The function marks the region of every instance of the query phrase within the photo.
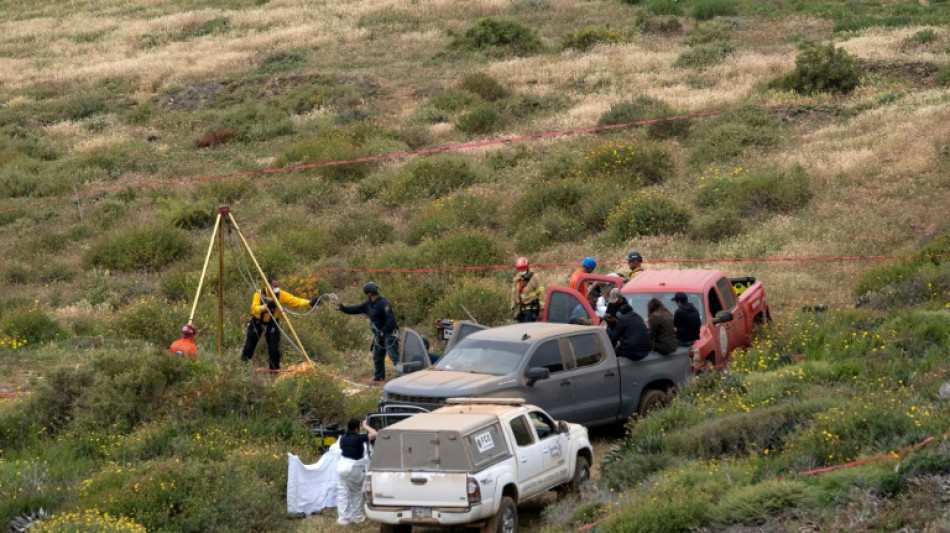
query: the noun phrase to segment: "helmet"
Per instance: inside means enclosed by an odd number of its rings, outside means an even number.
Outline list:
[[[582,262],[582,267],[587,268],[596,268],[597,264],[595,259],[592,257],[585,257]]]
[[[516,269],[519,271],[523,271],[527,270],[529,266],[529,260],[525,257],[519,257],[516,261]]]
[[[363,288],[364,294],[378,294],[379,290],[377,283],[370,281],[365,284]]]
[[[194,336],[196,333],[196,329],[193,325],[189,323],[182,327],[182,334],[185,336]]]
[[[643,260],[642,256],[639,252],[635,251],[632,251],[627,254],[627,262],[635,261],[642,262]]]

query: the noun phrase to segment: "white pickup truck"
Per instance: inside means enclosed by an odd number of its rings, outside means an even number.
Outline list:
[[[379,430],[375,443],[366,482],[366,516],[380,524],[380,533],[409,533],[413,526],[439,526],[464,525],[481,527],[482,532],[516,533],[518,524],[517,503],[552,489],[576,491],[590,479],[593,450],[585,426],[555,420],[539,408],[514,398],[458,398],[449,400],[448,405],[431,412],[418,414]]]

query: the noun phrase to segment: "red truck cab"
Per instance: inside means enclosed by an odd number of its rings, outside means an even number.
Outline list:
[[[621,292],[633,309],[646,320],[647,316],[647,302],[656,297],[674,314],[677,308],[672,298],[676,292],[683,292],[699,312],[701,324],[699,340],[694,343],[690,353],[694,370],[723,366],[734,349],[750,345],[754,323],[763,323],[770,320],[770,312],[762,283],[750,277],[730,278],[719,270],[693,269],[645,270],[622,286]],[[548,290],[541,320],[552,322],[569,322],[580,315],[595,325],[601,324],[601,319],[578,291],[563,286],[551,286]],[[619,281],[616,277],[593,274],[583,278],[581,282],[606,284],[604,294]]]

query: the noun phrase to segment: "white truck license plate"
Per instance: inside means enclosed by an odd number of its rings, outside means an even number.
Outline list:
[[[432,512],[431,508],[427,507],[412,507],[411,510],[412,518],[431,518]]]

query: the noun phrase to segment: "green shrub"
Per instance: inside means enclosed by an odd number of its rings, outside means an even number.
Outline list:
[[[282,379],[275,384],[275,393],[278,398],[282,397],[296,404],[300,415],[307,421],[318,419],[324,421],[344,421],[346,400],[336,379],[318,374],[297,374],[288,379]]]
[[[437,198],[486,180],[488,171],[467,157],[457,154],[437,154],[432,156],[417,159],[398,172],[383,193],[383,198],[390,203],[396,204],[421,198]]]
[[[937,41],[938,35],[933,29],[928,28],[916,32],[912,35],[904,39],[903,42],[906,45],[924,45],[931,44]]]
[[[458,88],[464,91],[468,91],[477,95],[487,102],[494,102],[508,95],[508,91],[495,79],[489,75],[484,73],[473,73],[465,76],[459,83]]]
[[[682,52],[674,63],[674,66],[685,68],[706,68],[722,62],[727,56],[735,52],[736,48],[734,43],[727,41],[716,41],[711,43],[696,45]]]
[[[338,226],[332,230],[332,234],[335,241],[338,246],[350,246],[355,242],[362,241],[374,245],[381,244],[392,240],[394,233],[394,228],[389,224],[372,216],[368,216],[352,220],[345,220]]]
[[[488,133],[497,127],[501,124],[502,117],[494,107],[486,104],[477,106],[468,112],[459,117],[455,124],[460,131],[470,134],[483,134]]]
[[[479,266],[487,266],[505,263],[508,259],[508,255],[490,232],[483,230],[472,230],[468,231],[458,231],[433,239],[427,240],[419,245],[420,256],[426,265],[438,265],[452,267]]]
[[[940,86],[946,86],[950,85],[950,65],[943,65],[934,73],[933,77],[934,83]]]
[[[0,331],[5,336],[26,340],[30,344],[39,344],[66,337],[67,333],[56,320],[52,318],[42,311],[34,309],[33,310],[19,311],[3,315],[0,321]]]
[[[710,20],[716,17],[720,17],[733,16],[737,15],[738,11],[733,0],[700,0],[693,5],[691,12],[691,16],[697,20],[704,21]]]
[[[619,124],[625,124],[671,117],[677,115],[674,109],[666,103],[652,97],[641,95],[631,100],[613,104],[609,110],[602,114],[597,124],[601,126]],[[685,136],[690,126],[690,120],[683,120],[663,121],[650,124],[647,127],[648,136],[656,138],[668,138]]]
[[[481,99],[478,94],[466,89],[448,89],[437,93],[430,101],[428,105],[439,111],[450,113],[454,113],[468,108],[478,103]],[[441,120],[435,120],[431,122],[438,122]]]
[[[168,225],[187,230],[213,228],[217,215],[216,206],[208,202],[195,203],[182,201],[180,198],[158,198],[157,213],[158,217]]]
[[[105,92],[75,92],[66,97],[46,104],[37,108],[34,116],[37,121],[46,125],[64,121],[80,121],[95,115],[108,113],[113,110],[109,97]]]
[[[760,524],[785,510],[811,506],[815,500],[808,486],[800,481],[769,480],[761,483],[745,486],[726,493],[718,502],[709,509],[708,515],[712,523],[718,526],[726,526],[730,524]]]
[[[749,108],[726,114],[708,118],[700,122],[695,122],[691,125],[689,133],[692,146],[689,157],[689,164],[694,165],[728,162],[735,159],[748,148],[770,146],[776,142],[781,126],[781,122],[763,109]]]
[[[678,16],[684,14],[681,5],[675,0],[645,0],[642,4],[644,9],[648,12],[654,15],[661,15]]]
[[[671,234],[681,233],[687,230],[690,218],[689,212],[665,197],[653,192],[639,191],[625,197],[610,213],[606,221],[606,227],[611,238],[616,242],[623,242],[629,239],[641,236]]]
[[[677,16],[657,16],[647,13],[638,15],[636,22],[637,28],[645,34],[655,34],[668,36],[677,34],[683,32],[683,25]]]
[[[689,46],[712,43],[718,41],[727,41],[731,35],[733,26],[727,22],[714,20],[698,22],[685,42]]]
[[[171,305],[152,296],[140,298],[129,307],[121,312],[114,323],[115,333],[124,337],[148,341],[160,346],[169,344],[177,338],[181,325],[181,317],[187,315],[183,309],[173,313]],[[190,300],[194,295],[190,292],[178,295],[180,306],[184,305],[184,296]]]
[[[707,170],[699,185],[697,202],[700,206],[716,208],[727,206],[747,216],[755,216],[765,213],[787,213],[803,208],[812,196],[807,175],[803,167],[797,165],[787,169],[764,168],[751,170],[743,169],[734,169],[728,174],[719,172],[718,168]]]
[[[449,49],[475,51],[484,51],[500,55],[514,55],[521,56],[528,55],[541,51],[542,45],[539,35],[535,29],[525,26],[516,20],[495,18],[488,17],[477,21],[460,36],[456,36],[449,45]]]
[[[564,180],[556,182],[541,184],[531,187],[527,187],[521,198],[517,203],[512,217],[521,224],[537,219],[545,213],[564,213],[570,215],[575,215],[580,213],[583,207],[582,201],[597,190],[593,184],[572,180]]]
[[[585,156],[583,170],[579,173],[584,176],[595,178],[606,178],[616,183],[623,183],[627,185],[641,186],[657,184],[666,180],[672,172],[672,163],[668,154],[663,150],[612,141],[608,141],[589,150]]]
[[[546,212],[529,224],[519,225],[515,236],[518,249],[527,252],[532,252],[541,250],[552,244],[560,242],[569,242],[581,238],[586,232],[586,228],[582,219],[578,217],[559,212]]]
[[[564,110],[569,107],[569,102],[568,98],[560,94],[547,94],[542,96],[531,94],[517,94],[499,101],[497,105],[500,112],[504,116],[518,118],[522,118],[541,113],[549,113]]]
[[[219,119],[206,131],[206,135],[219,131],[234,129],[239,131],[235,138],[245,143],[252,143],[270,140],[294,132],[294,125],[287,113],[273,107],[256,102],[249,102],[231,109]]]
[[[293,51],[283,50],[270,53],[262,59],[257,71],[262,74],[269,74],[300,69],[308,63],[308,59],[305,53]]]
[[[253,180],[245,177],[215,180],[202,187],[197,194],[198,198],[204,202],[214,204],[213,216],[217,216],[217,211],[216,207],[223,204],[228,205],[234,204],[256,193],[257,189]]]
[[[191,241],[181,230],[161,226],[135,229],[108,236],[92,247],[82,259],[87,268],[98,267],[121,271],[153,271],[160,270],[170,264],[189,255],[192,249]]]
[[[705,212],[692,220],[689,231],[690,237],[697,241],[716,242],[741,234],[743,230],[742,222],[743,218],[741,214],[730,206],[724,206],[720,208],[715,208]]]
[[[615,459],[604,463],[606,467],[602,467],[602,481],[612,490],[623,491],[637,487],[640,483],[655,473],[668,467],[673,464],[673,457],[668,454],[643,454],[630,452],[630,453],[617,455]]]
[[[412,113],[408,119],[408,124],[416,126],[422,126],[449,121],[451,117],[448,111],[442,109],[433,104],[427,104],[418,108]]]
[[[302,140],[294,145],[278,159],[277,164],[281,166],[326,162],[355,159],[366,155],[352,135],[344,132],[328,132]],[[374,163],[367,162],[363,163],[353,163],[322,167],[318,171],[330,181],[335,183],[354,182],[361,180],[375,167]]]
[[[318,213],[337,203],[339,198],[337,189],[312,177],[295,173],[282,176],[269,186],[268,191],[280,204],[287,205],[299,204],[306,206],[312,213]]]
[[[898,465],[898,471],[903,479],[907,479],[920,476],[931,475],[936,475],[945,476],[950,475],[950,457],[947,453],[933,452],[935,453],[917,454],[912,454]]]
[[[616,42],[620,40],[620,35],[608,27],[594,26],[587,26],[585,28],[571,32],[564,36],[561,42],[561,50],[572,49],[586,52],[598,44]]]
[[[174,41],[182,41],[212,35],[226,33],[230,27],[230,20],[226,18],[214,18],[200,23],[194,22],[189,24],[179,32],[171,37]]]
[[[505,324],[509,318],[509,309],[507,289],[491,279],[466,279],[451,287],[447,290],[445,296],[436,302],[429,310],[428,317],[433,321],[439,318],[451,317],[461,319],[469,319],[469,313],[477,319],[479,323],[489,326],[495,326]]]
[[[863,73],[856,58],[841,48],[837,48],[831,43],[823,45],[810,41],[799,43],[795,69],[771,82],[771,87],[795,91],[802,94],[815,94],[819,93],[842,94],[850,93],[859,85]]]
[[[492,198],[483,198],[468,194],[462,194],[450,198],[433,201],[424,209],[420,215],[412,219],[407,232],[406,241],[411,244],[417,244],[427,237],[435,237],[462,227],[496,227],[498,223],[498,214],[499,202]]]
[[[76,273],[69,267],[60,263],[52,262],[47,262],[40,267],[39,270],[38,277],[40,281],[47,284],[52,283],[70,281],[75,277]]]

